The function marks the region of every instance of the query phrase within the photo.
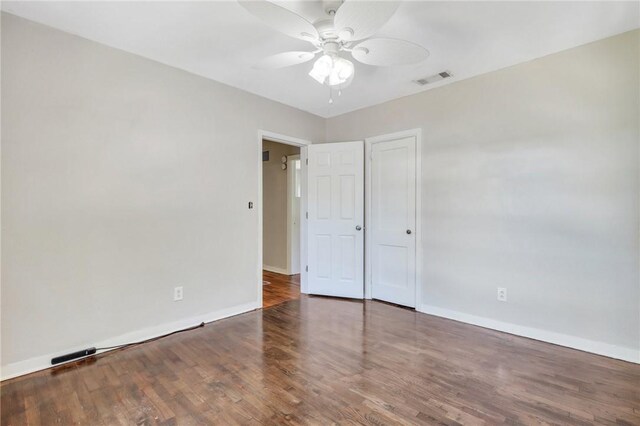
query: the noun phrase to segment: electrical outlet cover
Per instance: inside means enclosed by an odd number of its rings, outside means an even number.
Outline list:
[[[181,286],[174,288],[174,301],[179,301],[183,299],[183,287]]]
[[[507,289],[505,288],[498,288],[497,291],[497,300],[500,301],[506,302],[507,300]]]

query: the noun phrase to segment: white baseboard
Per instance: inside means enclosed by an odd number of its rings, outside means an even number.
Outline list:
[[[51,359],[57,356],[85,349],[89,347],[104,347],[143,340],[159,336],[202,323],[207,323],[258,309],[262,307],[256,302],[252,302],[223,309],[205,314],[187,318],[131,332],[117,336],[98,342],[89,343],[81,347],[74,347],[61,351],[56,352],[5,365],[0,368],[0,380],[4,380],[16,377],[44,369],[51,368]],[[101,353],[108,352],[103,350]]]
[[[523,326],[482,317],[432,306],[423,304],[416,307],[417,311],[428,314],[458,321],[512,334],[571,348],[608,357],[636,363],[640,363],[640,350],[610,344],[540,329]]]
[[[276,273],[285,275],[289,275],[289,272],[285,269],[277,267],[267,265],[263,265],[263,270]]]

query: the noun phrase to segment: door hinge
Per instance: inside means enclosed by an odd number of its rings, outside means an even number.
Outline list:
[[[307,220],[309,216],[308,212],[307,211],[305,214],[306,218]]]
[[[309,269],[307,264],[306,266],[305,269],[305,270],[307,273]]]
[[[308,157],[305,162],[307,166],[309,163]]]

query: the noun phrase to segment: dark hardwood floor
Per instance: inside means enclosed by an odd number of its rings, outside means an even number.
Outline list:
[[[298,274],[290,276],[267,271],[263,271],[263,308],[268,308],[287,301],[295,300],[300,298],[300,275]]]
[[[114,352],[55,371],[46,371],[1,383],[2,425],[47,424],[109,425],[113,424],[212,425],[253,424],[486,424],[550,424],[573,425],[601,424],[640,425],[640,366],[414,312],[382,303],[305,296],[297,300],[212,323],[202,328],[132,348]]]

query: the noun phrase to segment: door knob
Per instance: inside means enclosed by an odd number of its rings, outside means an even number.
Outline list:
[[[358,225],[354,228],[358,231],[359,231],[363,228],[359,225]]]
[[[411,234],[413,232],[409,229],[407,229],[406,232],[407,234]]]

